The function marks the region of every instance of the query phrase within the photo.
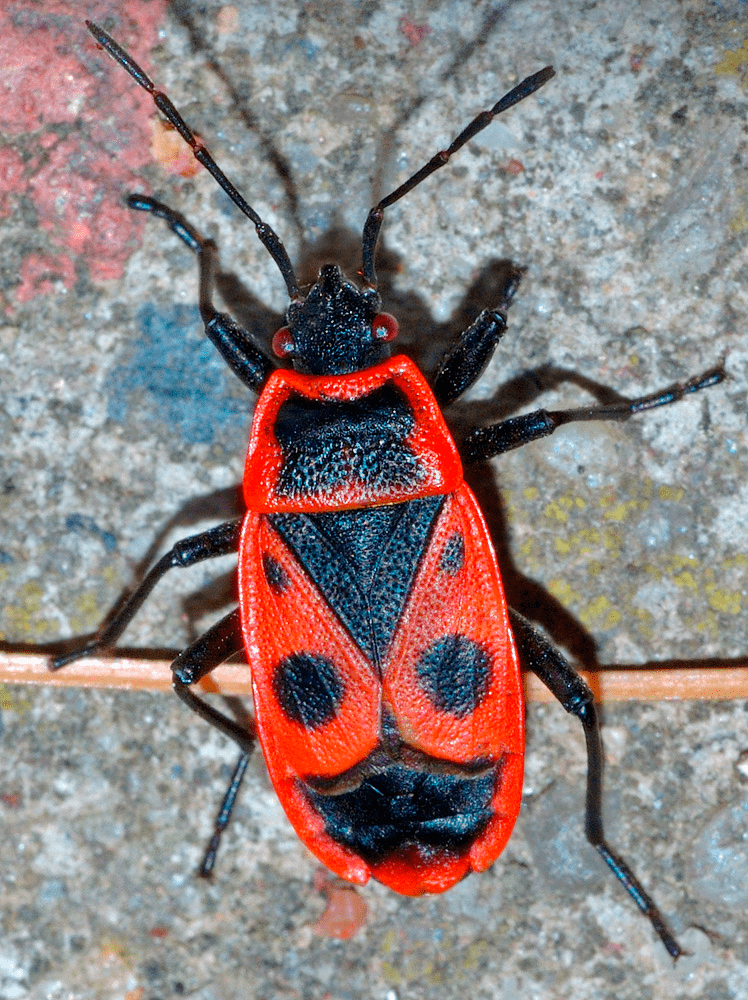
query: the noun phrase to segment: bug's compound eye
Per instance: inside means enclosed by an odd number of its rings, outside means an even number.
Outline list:
[[[294,352],[295,347],[293,338],[289,327],[282,327],[276,331],[272,339],[272,349],[277,358],[289,358]]]
[[[392,315],[385,313],[379,313],[375,317],[372,323],[372,336],[373,340],[379,343],[383,343],[391,341],[397,336],[398,330],[398,325],[397,321]]]

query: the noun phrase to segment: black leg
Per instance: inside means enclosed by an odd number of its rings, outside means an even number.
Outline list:
[[[236,609],[227,616],[219,621],[182,653],[172,664],[174,690],[183,702],[197,714],[239,744],[242,751],[215,821],[214,831],[199,870],[202,876],[209,877],[213,869],[222,834],[228,824],[246,769],[254,743],[254,734],[198,697],[190,688],[228,658],[243,648],[240,612]]]
[[[684,953],[656,905],[624,860],[610,849],[605,839],[602,817],[602,786],[603,752],[599,723],[594,703],[594,696],[585,682],[543,636],[532,628],[528,621],[516,612],[509,610],[512,628],[523,664],[535,672],[567,711],[577,717],[583,725],[586,742],[588,769],[585,816],[585,833],[588,840],[595,848],[625,888],[643,914],[647,917],[670,955],[676,959]]]
[[[724,381],[727,377],[723,366],[719,365],[683,384],[675,384],[661,391],[631,400],[626,399],[610,404],[555,411],[539,410],[510,419],[489,427],[475,429],[467,436],[460,449],[463,460],[469,462],[485,460],[551,434],[559,427],[572,422],[606,420],[623,421],[640,412],[673,403],[688,395]]]
[[[184,568],[208,559],[237,552],[239,547],[242,519],[237,519],[220,525],[203,533],[180,540],[153,567],[135,590],[93,641],[78,649],[54,658],[50,663],[50,668],[55,671],[78,659],[98,653],[114,645],[161,578],[172,568]]]
[[[212,291],[216,252],[214,241],[203,238],[187,221],[182,215],[155,199],[142,195],[130,195],[126,201],[132,209],[148,212],[164,220],[175,234],[191,249],[197,254],[200,268],[200,292],[199,305],[206,333],[236,375],[252,390],[259,393],[276,366],[252,342],[248,333],[228,315],[217,311],[212,302]]]
[[[239,757],[234,772],[215,821],[214,831],[210,840],[199,869],[199,874],[203,877],[208,878],[212,875],[222,835],[228,825],[250,757],[250,752],[242,752]]]
[[[492,310],[484,310],[447,351],[431,381],[434,394],[441,408],[450,405],[477,380],[485,369],[506,329],[506,311],[511,304],[525,270],[513,265],[508,270],[500,300]]]
[[[250,753],[254,742],[254,734],[201,699],[191,690],[191,686],[198,682],[229,657],[243,648],[243,642],[239,609],[235,610],[219,621],[178,656],[172,665],[174,691],[181,700],[197,714],[236,742],[244,752]]]
[[[280,270],[286,284],[290,300],[298,299],[298,283],[286,251],[280,239],[271,227],[264,222],[225,175],[203,143],[199,141],[166,94],[158,90],[148,76],[129,54],[105,31],[90,21],[86,21],[86,25],[99,44],[132,76],[134,80],[150,94],[158,108],[192,150],[194,156],[209,172],[235,204],[254,224],[258,237],[266,248]]]

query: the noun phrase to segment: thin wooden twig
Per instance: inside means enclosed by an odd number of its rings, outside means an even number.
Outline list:
[[[610,669],[582,673],[601,702],[678,700],[724,700],[748,698],[748,665],[712,666]],[[171,674],[168,661],[118,657],[85,659],[70,665],[56,673],[50,673],[46,656],[15,653],[0,653],[0,682],[56,686],[153,690],[168,690],[171,686]],[[245,662],[223,664],[199,684],[202,690],[228,695],[241,695],[251,693],[250,672]],[[525,675],[525,688],[528,702],[553,702],[553,696],[534,675]]]

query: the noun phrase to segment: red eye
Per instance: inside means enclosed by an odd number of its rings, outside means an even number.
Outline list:
[[[398,325],[397,321],[392,315],[385,313],[380,313],[375,316],[372,325],[372,336],[375,341],[382,342],[387,342],[392,340],[397,336],[398,330]]]
[[[272,348],[275,355],[279,358],[286,358],[293,354],[295,345],[289,327],[283,327],[276,331],[272,340]]]

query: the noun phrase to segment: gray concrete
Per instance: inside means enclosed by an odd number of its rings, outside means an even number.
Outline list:
[[[748,23],[742,3],[536,3],[306,4],[239,0],[238,4],[174,4],[159,22],[158,46],[143,49],[117,18],[105,23],[145,61],[256,208],[279,229],[296,260],[302,248],[282,184],[257,135],[269,136],[289,162],[307,242],[341,226],[361,230],[377,169],[393,187],[520,78],[551,62],[559,74],[541,93],[512,111],[386,217],[382,246],[397,259],[385,305],[403,319],[403,343],[418,361],[431,363],[470,284],[497,258],[510,257],[528,268],[504,342],[483,379],[455,414],[458,423],[504,416],[509,401],[530,408],[551,364],[568,376],[542,397],[549,409],[588,400],[579,376],[634,396],[690,376],[725,358],[731,381],[677,406],[619,425],[578,425],[497,461],[475,478],[508,565],[511,591],[571,653],[603,664],[735,662],[746,652],[746,229],[745,132]],[[726,1000],[748,995],[748,768],[748,719],[743,702],[605,706],[609,837],[633,864],[692,953],[674,968],[648,926],[580,838],[584,758],[579,728],[556,706],[530,708],[526,803],[513,840],[493,869],[439,898],[401,899],[376,884],[360,890],[370,909],[366,927],[347,943],[314,935],[325,900],[312,884],[318,865],[296,841],[256,757],[212,885],[193,877],[235,750],[169,696],[16,689],[3,691],[0,998],[234,999],[456,998]],[[284,306],[283,283],[247,225],[207,177],[168,174],[148,154],[147,107],[135,128],[125,116],[137,88],[89,46],[49,0],[49,11],[13,22],[33,47],[40,18],[67,29],[84,70],[67,78],[76,97],[71,119],[12,132],[8,145],[25,156],[24,171],[5,205],[0,343],[3,455],[0,628],[6,642],[33,646],[94,628],[150,549],[232,515],[230,488],[241,476],[251,402],[203,342],[196,316],[195,261],[158,225],[76,244],[78,219],[58,221],[82,189],[100,210],[134,187],[154,191],[219,240],[224,268],[240,276],[240,314],[269,333]],[[231,560],[165,580],[125,637],[128,647],[178,649],[224,609]],[[59,260],[47,285],[24,284],[34,252]],[[81,3],[81,18],[132,7],[132,27],[145,17],[140,6]],[[52,179],[43,170],[62,139],[71,143],[66,168]],[[107,186],[91,172],[118,150]],[[50,208],[33,184],[56,184]]]

